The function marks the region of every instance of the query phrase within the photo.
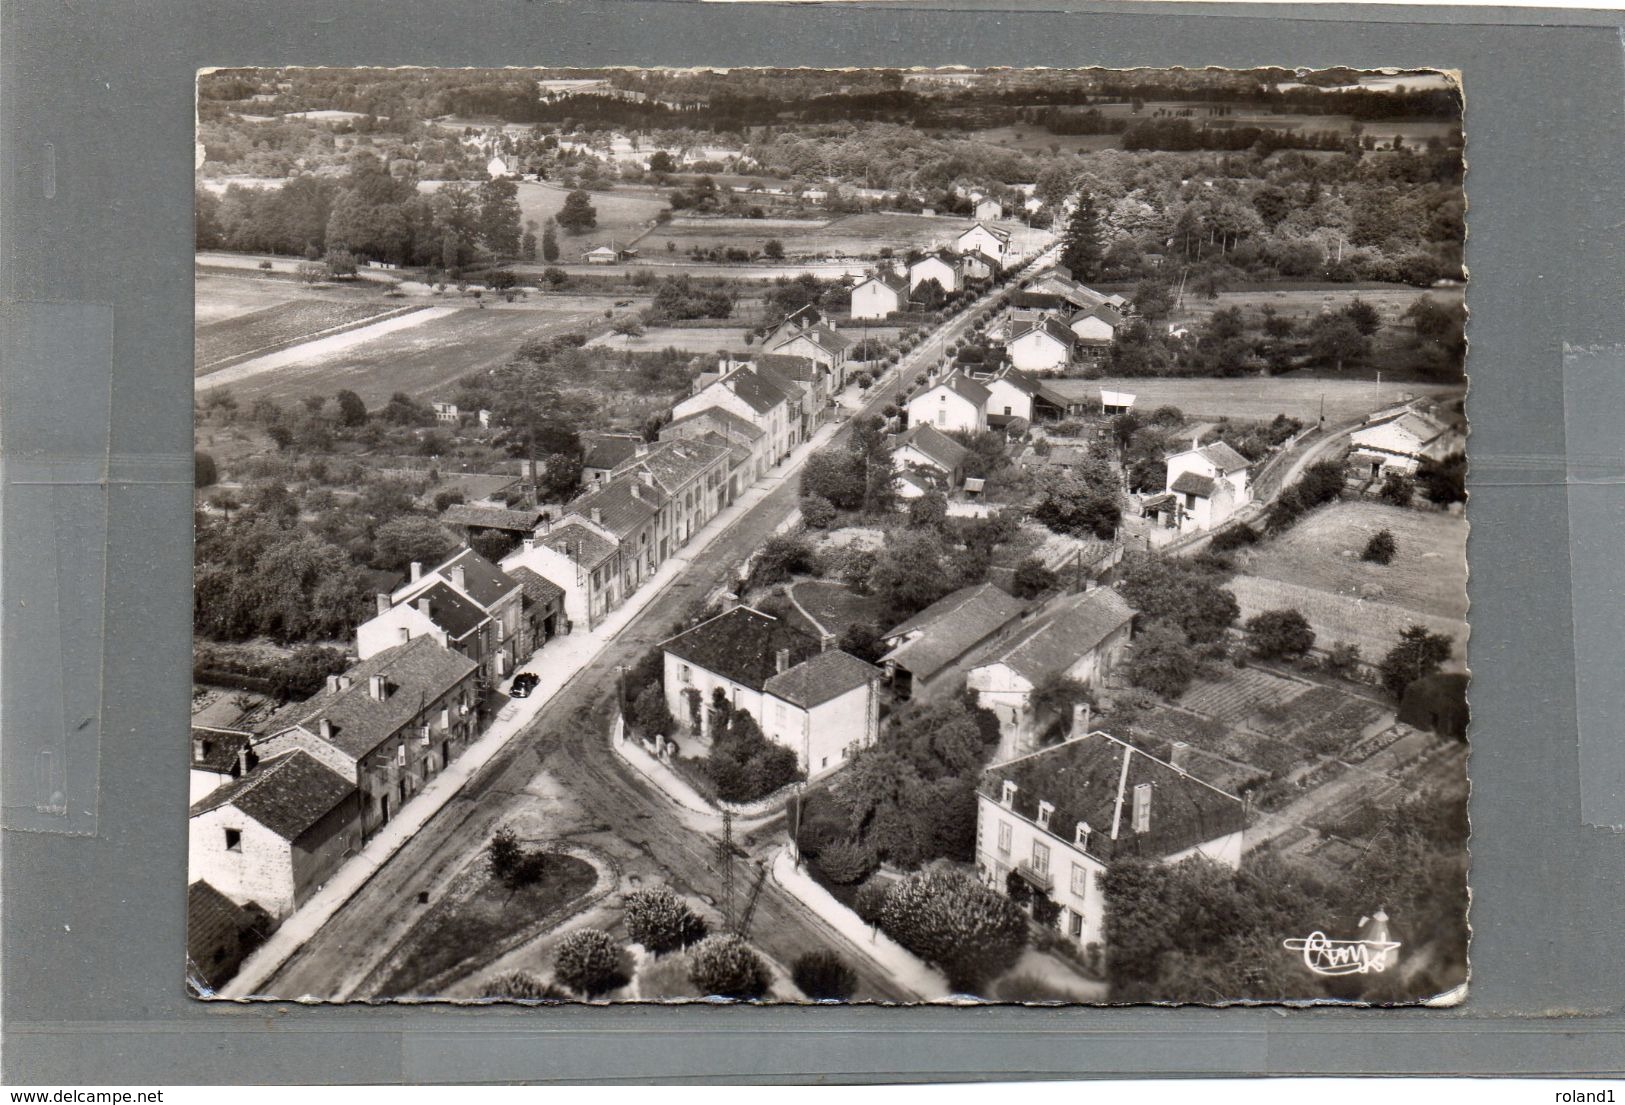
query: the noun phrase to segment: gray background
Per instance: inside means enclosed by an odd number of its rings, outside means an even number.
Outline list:
[[[1603,712],[1587,728],[1588,809],[1582,812],[1573,610],[1617,641],[1619,556],[1592,561],[1586,591],[1572,594],[1567,453],[1618,455],[1614,440],[1565,442],[1565,406],[1593,406],[1565,389],[1563,347],[1620,343],[1622,64],[1620,32],[1609,13],[1408,8],[1349,9],[1130,4],[983,10],[970,3],[884,8],[464,0],[280,0],[276,3],[164,3],[151,0],[12,0],[0,18],[0,256],[4,256],[3,589],[5,763],[3,1079],[8,1083],[997,1078],[1139,1073],[1619,1071],[1623,837],[1585,824],[1616,821],[1623,753]],[[464,1009],[201,1005],[182,993],[190,569],[192,72],[203,65],[877,64],[1441,66],[1463,70],[1468,100],[1471,305],[1474,983],[1459,1010]],[[25,785],[40,748],[68,759],[66,811],[42,817]],[[1577,385],[1619,391],[1607,366],[1573,374]],[[1604,438],[1617,427],[1617,406],[1583,425]],[[1599,517],[1620,513],[1612,493],[1590,503]]]

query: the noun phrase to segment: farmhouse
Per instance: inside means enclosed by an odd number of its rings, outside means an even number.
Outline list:
[[[888,271],[870,274],[853,288],[851,295],[851,316],[855,319],[882,319],[903,309],[908,292],[911,288],[910,282],[897,274]]]
[[[480,685],[495,685],[527,659],[535,647],[522,633],[522,593],[520,584],[472,549],[463,548],[441,565],[425,573],[421,564],[413,562],[409,581],[389,595],[377,594],[377,614],[357,628],[357,654],[363,660],[411,638],[427,635],[478,664]]]
[[[899,699],[926,699],[942,694],[954,694],[963,689],[965,662],[973,650],[1007,636],[1018,628],[1027,605],[988,582],[955,591],[884,634],[882,644],[888,650],[881,660],[892,690]]]
[[[330,676],[325,690],[311,699],[284,707],[266,725],[267,739],[257,746],[263,763],[284,752],[303,751],[356,788],[360,792],[359,835],[362,841],[389,821],[391,816],[465,749],[476,733],[481,708],[474,661],[443,647],[430,637],[418,637],[367,658],[341,675]]]
[[[1197,854],[1234,869],[1240,866],[1245,824],[1244,802],[1129,743],[1101,731],[1083,734],[1077,725],[1071,740],[1011,761],[991,765],[979,783],[976,854],[978,871],[989,886],[1006,892],[1012,875],[1026,883],[1029,893],[1045,897],[1061,908],[1056,927],[1082,949],[1103,943],[1105,902],[1100,879],[1113,864],[1133,860],[1172,864]]]
[[[710,705],[717,695],[755,719],[767,738],[795,751],[802,769],[815,778],[844,764],[855,751],[872,743],[878,733],[878,683],[883,677],[879,670],[776,618],[741,605],[662,643],[666,704],[673,716],[702,738],[710,733]]]
[[[1119,660],[1130,637],[1134,611],[1113,588],[1097,587],[1055,599],[1011,640],[981,655],[968,674],[967,687],[977,694],[979,704],[997,714],[1006,747],[1029,748],[1052,720],[1033,704],[1034,692],[1049,681],[1062,676],[1092,686],[1104,679]]]
[[[1013,300],[1019,306],[1066,310],[1070,314],[1091,311],[1099,307],[1109,307],[1121,314],[1127,310],[1128,301],[1120,295],[1107,295],[1087,287],[1072,278],[1069,271],[1059,265],[1036,276]]]
[[[1078,404],[1056,390],[1046,382],[1028,375],[1012,364],[979,379],[989,389],[988,420],[991,427],[1009,428],[1019,420],[1030,423],[1041,418],[1062,418],[1071,413]]]
[[[1250,462],[1223,441],[1204,446],[1193,440],[1192,448],[1168,457],[1165,493],[1147,501],[1142,509],[1147,516],[1156,516],[1163,528],[1175,528],[1182,532],[1206,531],[1222,524],[1252,500]]]
[[[1016,369],[1027,371],[1055,371],[1065,367],[1070,362],[1078,342],[1073,332],[1057,320],[1047,318],[1012,329],[1005,347]]]
[[[964,373],[956,372],[912,397],[907,404],[908,420],[911,425],[931,425],[941,431],[960,430],[976,433],[986,432],[987,426],[987,407],[990,395],[987,388]]]
[[[1440,460],[1463,447],[1461,435],[1443,421],[1420,409],[1407,409],[1404,413],[1368,424],[1352,434],[1348,466],[1374,478],[1392,471],[1412,476],[1424,460]]]
[[[210,793],[191,807],[189,822],[188,877],[192,882],[205,881],[237,905],[255,904],[280,920],[309,898],[361,843],[358,791],[354,783],[304,751],[295,750],[272,756],[237,780]]]
[[[940,475],[950,488],[958,488],[963,482],[963,467],[970,450],[927,423],[916,425],[893,440],[893,464],[901,473],[914,469],[925,469]]]
[[[1010,259],[1011,234],[1007,231],[990,226],[980,221],[956,238],[954,242],[954,251],[960,254],[981,254],[998,270],[1004,268]]]

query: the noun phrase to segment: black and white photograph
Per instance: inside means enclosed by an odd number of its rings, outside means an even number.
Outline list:
[[[197,75],[194,576],[185,985],[199,999],[371,1002],[557,1003],[1458,1004],[1468,989],[1467,213],[1463,94],[1453,71],[1293,68],[1248,69],[267,68],[206,70]]]

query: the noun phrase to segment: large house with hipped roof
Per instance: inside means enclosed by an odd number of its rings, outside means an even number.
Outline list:
[[[873,743],[878,733],[879,685],[884,674],[872,665],[833,648],[829,638],[817,639],[784,621],[748,607],[738,606],[663,642],[665,703],[675,719],[689,731],[707,738],[711,723],[711,705],[717,695],[755,719],[766,738],[795,752],[800,768],[812,779],[843,766],[858,750]]]
[[[1197,855],[1234,869],[1240,867],[1247,815],[1242,800],[1192,776],[1182,768],[1103,731],[1087,732],[1082,718],[1076,718],[1070,740],[987,768],[978,786],[976,860],[979,874],[989,886],[1007,893],[1011,878],[1023,881],[1029,894],[1045,897],[1059,907],[1056,927],[1083,950],[1103,944],[1105,906],[1102,879],[1111,866],[1130,860],[1172,864]]]

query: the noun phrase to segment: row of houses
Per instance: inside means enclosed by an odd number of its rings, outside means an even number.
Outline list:
[[[974,282],[984,281],[1001,272],[1015,260],[1010,232],[978,220],[943,249],[918,258],[901,271],[886,267],[875,270],[854,286],[851,295],[851,314],[854,319],[882,319],[905,309],[911,294],[928,281],[935,281],[946,294],[954,294]]]

